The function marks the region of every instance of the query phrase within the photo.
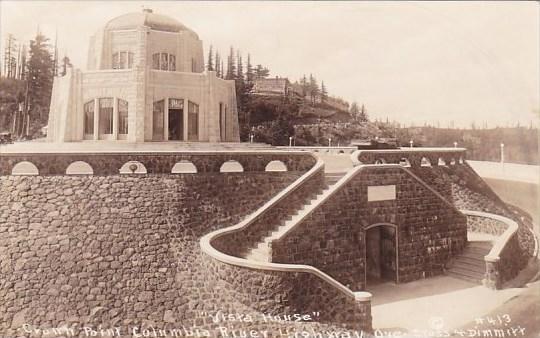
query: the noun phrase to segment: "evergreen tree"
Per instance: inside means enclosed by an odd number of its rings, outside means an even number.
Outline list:
[[[321,83],[321,90],[320,94],[321,98],[321,102],[326,102],[326,101],[328,97],[328,93],[325,85],[323,80]]]
[[[247,83],[252,83],[254,79],[254,71],[251,62],[250,58],[250,54],[248,53],[247,63],[246,70],[246,79]]]
[[[241,80],[243,83],[244,79],[243,68],[242,57],[239,50],[238,52],[237,50],[237,65],[236,74],[235,78]]]
[[[309,84],[309,95],[311,100],[311,104],[314,105],[317,101],[318,96],[319,98],[320,91],[315,77],[311,74],[310,73]]]
[[[360,111],[358,106],[357,102],[353,101],[350,107],[350,108],[349,112],[354,121],[358,122],[359,120]]]
[[[300,82],[301,84],[302,89],[302,93],[303,97],[306,97],[308,93],[308,84],[306,75],[304,75]]]
[[[358,116],[358,120],[361,122],[368,122],[368,118],[367,111],[365,108],[364,104],[362,104],[362,105],[359,112]]]
[[[220,77],[223,79],[225,75],[224,72],[225,74],[224,67],[224,62],[221,58],[221,64],[220,68],[221,70]]]
[[[269,76],[269,70],[265,67],[264,67],[260,64],[256,66],[255,71],[255,78],[258,79],[263,79]]]
[[[215,63],[216,75],[217,77],[221,77],[222,75],[221,61],[219,52],[217,50],[216,52],[215,59]]]
[[[28,101],[30,105],[30,109],[31,128],[38,129],[47,123],[50,100],[52,88],[53,74],[53,63],[52,56],[49,50],[48,40],[45,36],[38,32],[36,39],[30,41],[29,59],[27,67],[28,81]]]
[[[65,56],[62,59],[62,64],[61,69],[62,67],[61,76],[65,76],[67,73],[67,69],[68,67],[72,67],[72,65],[70,61],[69,57]]]
[[[207,66],[207,70],[209,71],[213,71],[215,70],[214,66],[213,53],[213,48],[211,44],[210,46],[208,55]]]
[[[235,63],[234,50],[232,46],[230,48],[230,52],[228,58],[228,64],[226,80],[231,80],[235,78],[236,74],[236,67]]]

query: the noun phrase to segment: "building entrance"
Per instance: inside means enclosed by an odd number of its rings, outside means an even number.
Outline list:
[[[396,227],[389,225],[376,225],[366,230],[366,280],[367,284],[372,284],[387,281],[392,281],[397,282],[397,244]]]

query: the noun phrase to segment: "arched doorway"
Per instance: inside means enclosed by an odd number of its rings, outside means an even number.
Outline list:
[[[365,235],[365,253],[366,271],[365,275],[366,279],[366,285],[371,285],[387,281],[398,282],[398,235],[397,226],[393,224],[383,223],[379,223],[368,226],[364,229]]]

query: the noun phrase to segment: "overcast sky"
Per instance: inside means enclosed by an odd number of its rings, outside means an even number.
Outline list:
[[[231,45],[252,56],[252,61],[269,67],[272,76],[282,76],[295,80],[306,74],[312,73],[326,84],[331,94],[365,104],[371,117],[394,120],[409,124],[437,123],[444,127],[454,120],[456,126],[469,126],[474,120],[478,126],[486,122],[491,126],[513,124],[519,120],[522,124],[537,123],[539,102],[539,5],[535,2],[470,2],[466,3],[452,2],[223,2],[126,1],[0,1],[0,25],[3,45],[7,33],[12,33],[20,42],[34,38],[37,27],[53,40],[57,30],[60,54],[67,53],[76,67],[85,68],[89,37],[109,20],[124,13],[141,10],[143,6],[175,18],[198,33],[206,52],[210,44],[225,54]]]

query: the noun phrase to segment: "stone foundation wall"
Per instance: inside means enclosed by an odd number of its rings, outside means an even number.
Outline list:
[[[0,337],[18,336],[21,332],[15,331],[25,322],[37,327],[55,327],[64,325],[79,329],[83,325],[126,328],[133,326],[176,327],[180,324],[195,325],[197,314],[202,310],[231,307],[237,304],[233,298],[222,304],[215,304],[212,300],[221,290],[203,288],[206,277],[200,267],[199,237],[211,231],[235,224],[299,177],[303,172],[269,173],[248,173],[167,175],[66,176],[1,176],[0,182]]]
[[[280,239],[272,242],[272,261],[279,263],[306,264],[316,267],[354,290],[364,290],[365,260],[365,228],[371,225],[381,223],[397,225],[398,230],[398,282],[406,282],[441,273],[444,266],[452,256],[462,251],[467,239],[466,217],[410,175],[407,171],[400,167],[364,167],[348,182],[332,195],[290,232]],[[393,200],[367,202],[367,186],[395,185],[397,198]]]
[[[224,263],[203,254],[203,260],[210,280],[219,285],[241,303],[250,306],[262,313],[274,315],[287,314],[320,314],[315,318],[318,323],[333,324],[350,329],[357,330],[371,331],[371,303],[358,301],[320,278],[311,273],[304,272],[274,271],[259,269],[253,269]]]

